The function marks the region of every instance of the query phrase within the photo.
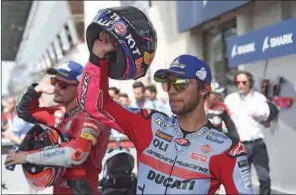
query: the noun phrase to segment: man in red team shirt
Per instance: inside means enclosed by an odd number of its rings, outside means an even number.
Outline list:
[[[54,186],[54,194],[74,194],[71,182],[79,179],[83,181],[79,187],[80,193],[94,194],[98,194],[98,176],[101,170],[101,163],[107,147],[109,133],[109,129],[105,125],[94,119],[80,109],[77,104],[76,98],[77,88],[83,68],[80,64],[70,61],[61,68],[57,69],[49,69],[48,73],[54,75],[51,79],[51,83],[55,88],[53,90],[50,86],[38,85],[34,84],[28,88],[21,98],[17,106],[18,115],[25,120],[32,123],[41,123],[50,126],[54,126],[56,121],[55,112],[57,108],[47,108],[38,106],[38,99],[42,93],[50,93],[54,92],[54,101],[63,105],[65,109],[64,117],[56,127],[61,131],[64,136],[70,142],[65,142],[58,146],[60,153],[55,153],[57,148],[41,151],[24,152],[20,151],[17,152],[9,151],[5,164],[8,166],[16,164],[32,163],[33,164],[54,166],[69,167],[62,181]],[[89,187],[92,192],[88,191]],[[53,155],[45,155],[47,154],[55,154]]]

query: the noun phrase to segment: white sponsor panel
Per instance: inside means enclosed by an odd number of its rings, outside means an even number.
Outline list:
[[[247,44],[241,45],[237,45],[235,44],[232,49],[231,56],[231,58],[234,58],[236,56],[242,55],[250,53],[256,52],[256,46],[255,42],[252,42]]]
[[[294,43],[293,38],[293,33],[287,33],[279,36],[273,37],[266,36],[263,43],[262,50],[263,54],[266,50],[273,48],[281,47],[282,46],[289,45]]]

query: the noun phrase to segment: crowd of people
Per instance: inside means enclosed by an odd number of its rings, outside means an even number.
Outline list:
[[[130,95],[126,93],[120,93],[120,89],[119,89],[115,87],[109,87],[109,94],[112,99],[120,103],[121,105],[134,108],[145,108],[158,110],[167,114],[170,115],[171,113],[168,101],[164,98],[158,99],[157,96],[157,90],[155,85],[153,84],[145,86],[141,81],[137,81],[132,85],[133,89],[134,100],[129,99]]]

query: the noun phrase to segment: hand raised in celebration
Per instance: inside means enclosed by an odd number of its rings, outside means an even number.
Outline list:
[[[107,54],[115,50],[115,49],[114,45],[116,44],[116,40],[113,38],[107,33],[103,31],[99,33],[99,39],[95,41],[93,46],[93,50],[92,50],[94,54],[98,57],[102,59],[106,57],[106,53]]]
[[[35,89],[35,91],[39,93],[39,92],[47,94],[53,94],[54,92],[54,86],[49,83],[51,82],[47,82],[43,81],[37,85],[34,89]]]

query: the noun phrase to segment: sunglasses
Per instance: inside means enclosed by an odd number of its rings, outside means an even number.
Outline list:
[[[188,87],[190,80],[188,79],[181,79],[179,78],[175,80],[164,80],[160,81],[161,84],[164,91],[167,92],[170,90],[171,86],[175,87],[174,88],[178,93],[183,91]]]
[[[244,85],[248,84],[247,83],[247,81],[236,81],[236,85],[239,85],[241,83]]]
[[[79,84],[77,83],[68,83],[64,81],[60,80],[59,80],[55,77],[51,77],[50,80],[51,85],[55,86],[57,84],[59,85],[60,89],[65,89],[69,87],[70,86],[76,86]]]

